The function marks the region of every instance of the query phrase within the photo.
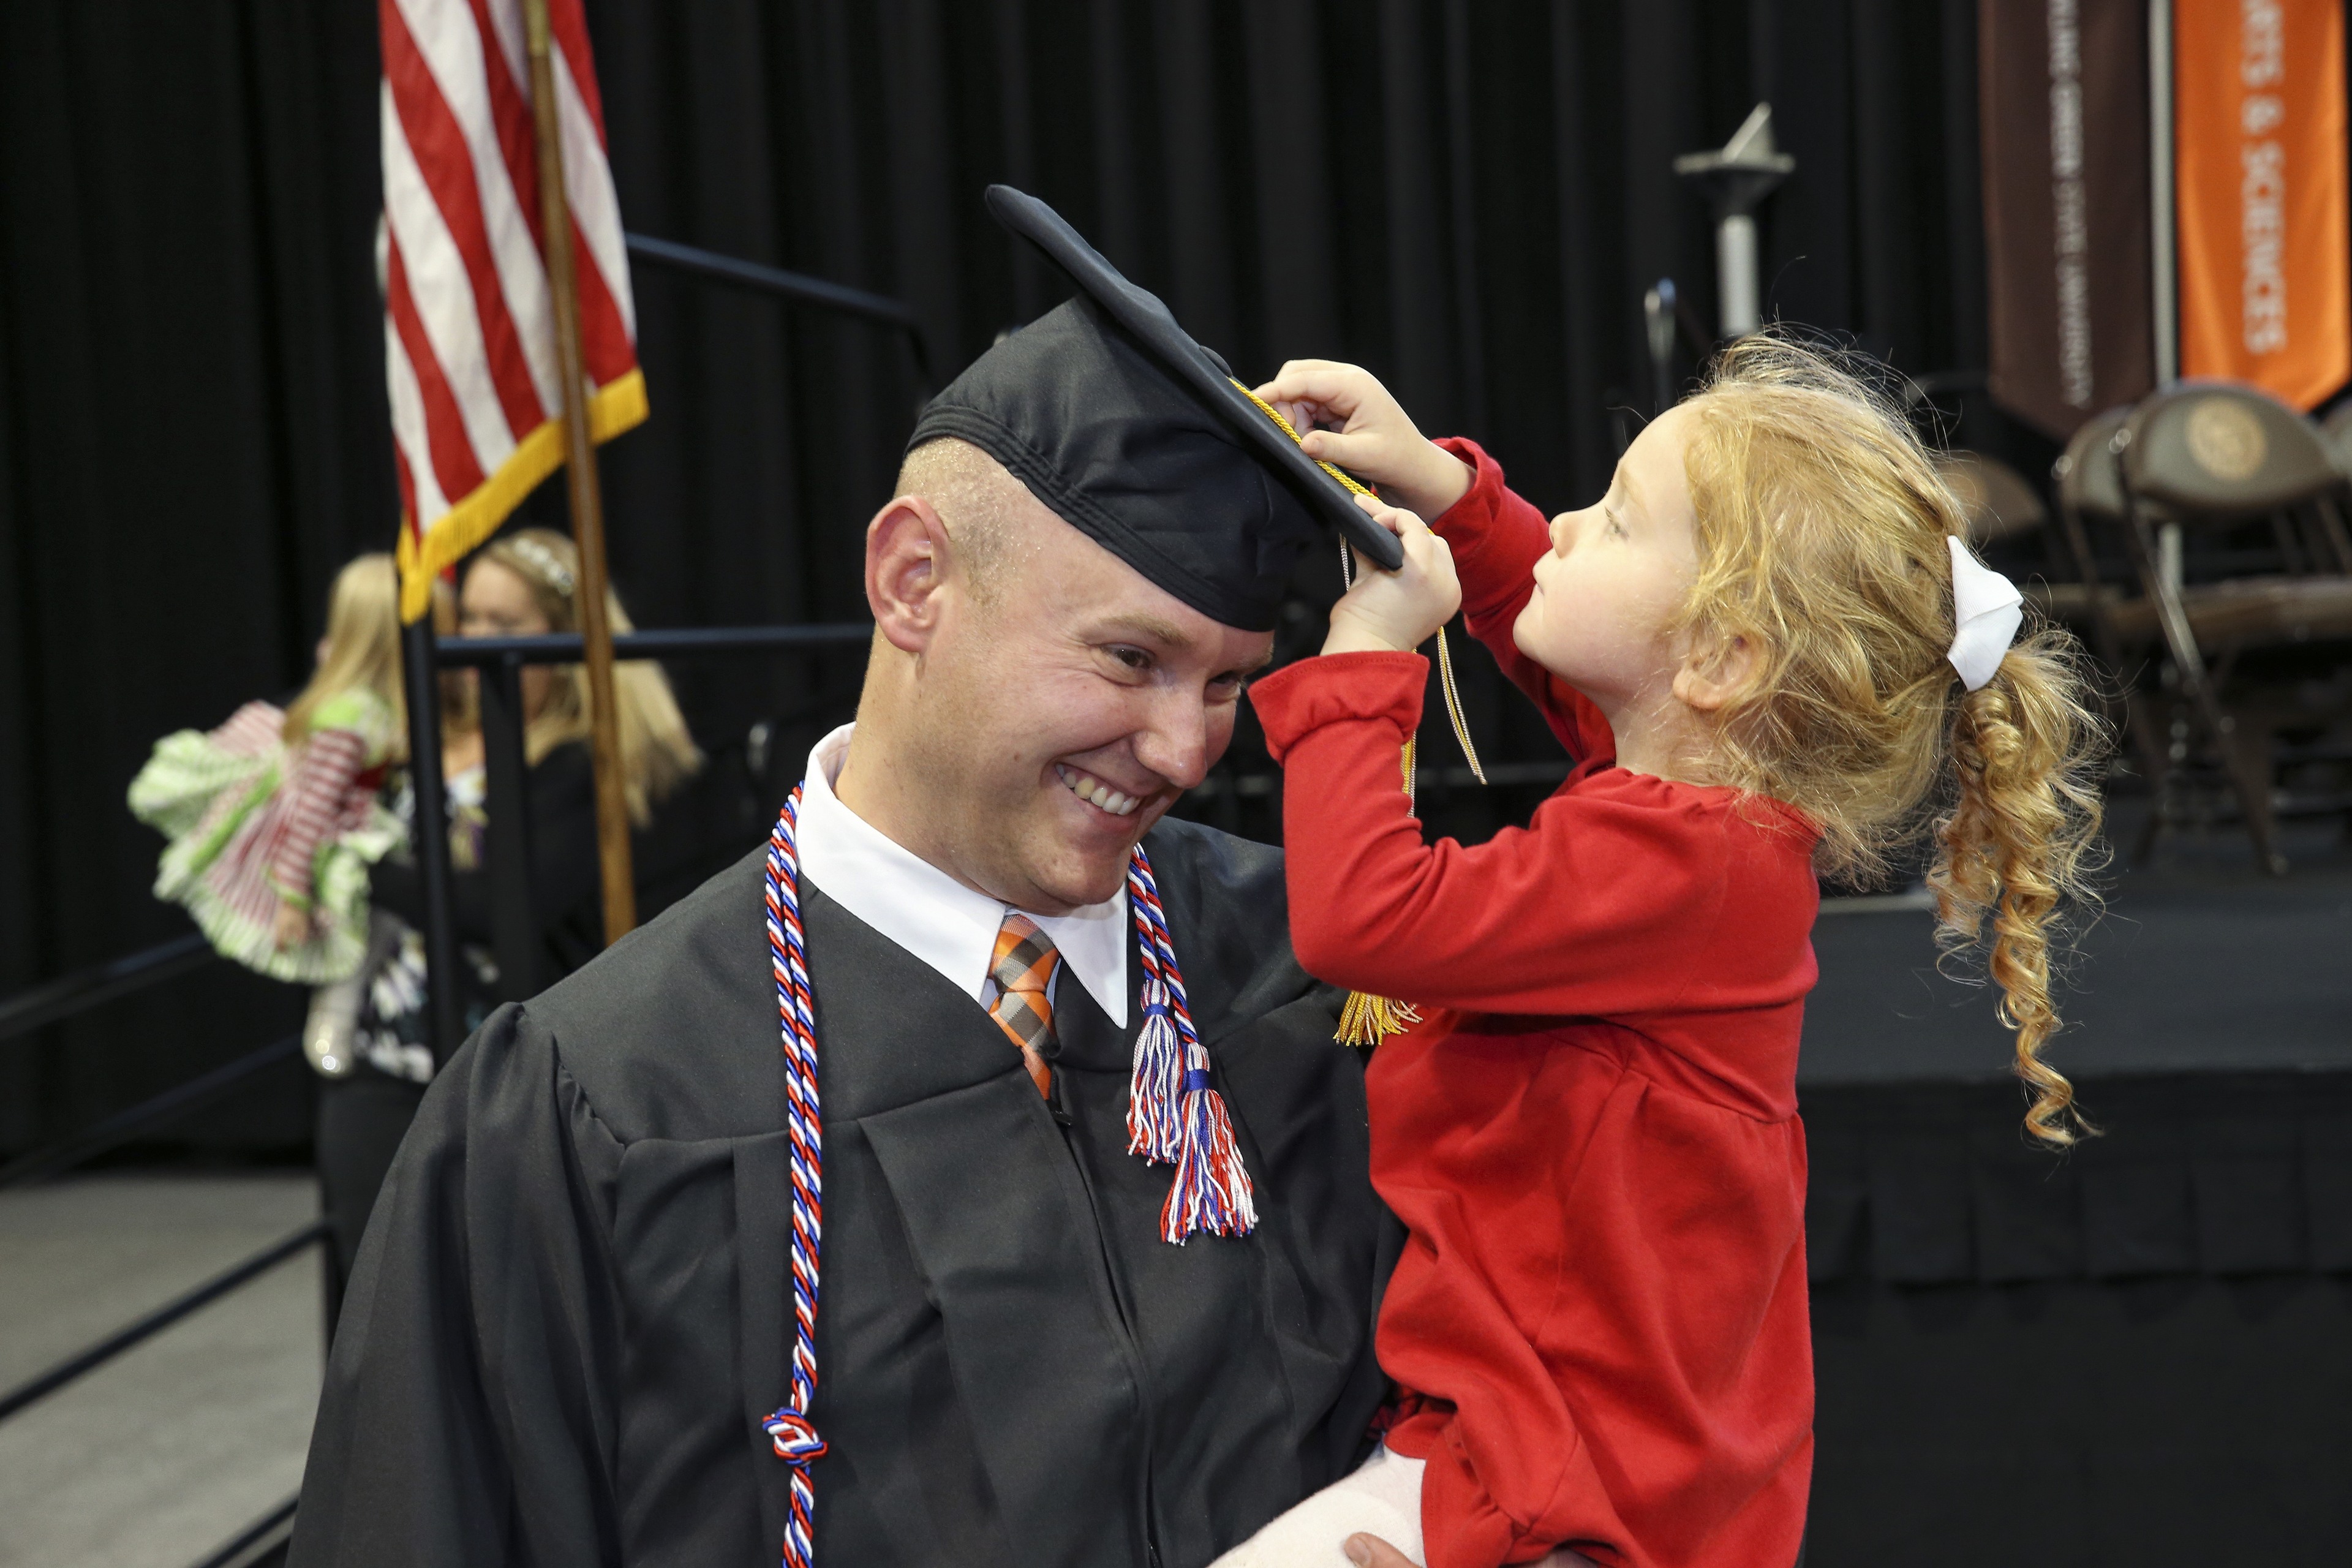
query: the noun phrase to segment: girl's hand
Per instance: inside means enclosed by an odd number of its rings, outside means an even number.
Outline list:
[[[1461,603],[1461,591],[1448,546],[1414,514],[1361,496],[1358,502],[1375,521],[1399,537],[1404,551],[1404,564],[1393,574],[1365,564],[1354,585],[1333,608],[1324,654],[1358,651],[1409,651],[1419,647],[1453,616]]]
[[[1312,458],[1336,465],[1382,489],[1389,500],[1423,519],[1437,519],[1461,498],[1474,477],[1465,465],[1423,437],[1402,407],[1376,378],[1358,366],[1308,359],[1286,363],[1276,379],[1256,389],[1256,395],[1280,411],[1302,437],[1302,448]]]
[[[311,935],[311,922],[308,911],[282,900],[278,906],[273,934],[276,947],[281,952],[299,945]]]

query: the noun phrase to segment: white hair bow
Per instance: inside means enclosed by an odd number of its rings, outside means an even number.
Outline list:
[[[2022,624],[2022,595],[2008,577],[1980,563],[1957,535],[1947,536],[1952,560],[1956,633],[1947,656],[1969,691],[1979,689],[1992,679]]]

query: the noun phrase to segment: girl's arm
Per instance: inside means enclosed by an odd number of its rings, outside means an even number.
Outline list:
[[[1452,546],[1467,628],[1490,652],[1507,677],[1538,704],[1557,735],[1578,761],[1615,756],[1615,742],[1606,719],[1588,699],[1519,651],[1513,637],[1514,623],[1533,595],[1533,566],[1550,548],[1549,526],[1538,509],[1507,488],[1500,467],[1474,440],[1452,437],[1434,443],[1473,470],[1470,489],[1430,526]]]
[[[1517,1014],[1632,1014],[1670,1006],[1687,989],[1694,966],[1682,961],[1708,941],[1725,898],[1727,861],[1723,817],[1661,781],[1630,776],[1607,790],[1565,792],[1540,807],[1531,824],[1470,848],[1450,839],[1429,846],[1399,784],[1399,748],[1418,725],[1428,663],[1417,653],[1366,652],[1305,659],[1255,683],[1250,692],[1273,753],[1285,768],[1285,831],[1293,941],[1302,966],[1328,983],[1431,1005]]]

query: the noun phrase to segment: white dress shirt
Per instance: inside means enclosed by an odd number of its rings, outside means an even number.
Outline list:
[[[883,834],[839,800],[832,786],[845,763],[854,725],[844,725],[819,741],[808,758],[796,835],[801,870],[830,898],[986,1007],[1000,991],[991,973],[997,936],[1009,906],[965,886]],[[1073,975],[1118,1028],[1125,1029],[1128,1013],[1127,953],[1133,938],[1124,884],[1112,900],[1060,915],[1027,914],[1061,952],[1048,995],[1065,973]]]

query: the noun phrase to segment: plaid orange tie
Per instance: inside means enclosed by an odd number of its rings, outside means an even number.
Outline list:
[[[991,973],[1002,989],[989,1011],[1021,1051],[1029,1075],[1042,1097],[1051,1098],[1051,1069],[1040,1048],[1053,1037],[1053,1009],[1046,989],[1061,956],[1050,940],[1030,919],[1017,912],[1007,912],[997,937]]]

